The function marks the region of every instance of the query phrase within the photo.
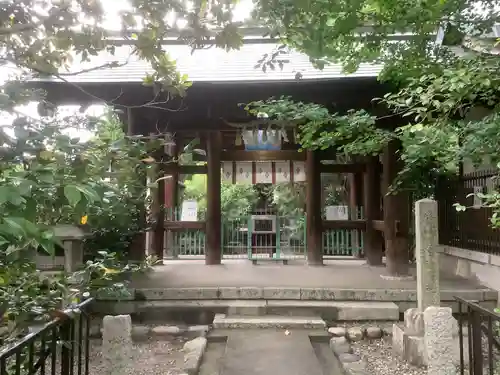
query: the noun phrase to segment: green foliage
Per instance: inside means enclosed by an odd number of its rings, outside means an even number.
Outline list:
[[[284,120],[296,123],[299,129],[298,140],[302,147],[306,149],[323,149],[334,148],[339,154],[356,155],[377,155],[392,137],[392,133],[376,126],[376,118],[363,110],[351,111],[343,115],[329,112],[325,107],[312,103],[295,102],[289,96],[278,99],[271,98],[264,101],[258,101],[250,103],[245,108],[251,114],[266,113],[270,119]]]
[[[85,240],[85,252],[87,256],[95,255],[98,251],[106,251],[118,254],[121,259],[126,258],[131,243],[136,235],[144,231],[149,224],[140,218],[144,215],[147,190],[144,181],[148,172],[154,167],[141,161],[147,158],[160,144],[159,141],[146,141],[136,137],[132,138],[126,137],[121,124],[114,113],[110,112],[96,122],[94,129],[96,135],[87,143],[85,152],[88,162],[87,169],[89,173],[100,177],[102,186],[97,190],[103,197],[99,204],[92,204],[87,207],[87,227],[92,235]]]
[[[316,65],[320,68],[330,61],[341,62],[347,72],[355,71],[361,62],[379,62],[385,65],[385,77],[395,79],[418,74],[421,65],[426,65],[430,58],[436,61],[449,58],[447,49],[435,46],[437,27],[442,26],[455,33],[455,42],[461,42],[465,33],[472,31],[478,33],[489,29],[499,18],[498,1],[494,0],[483,1],[479,4],[472,0],[434,0],[417,3],[405,0],[380,1],[376,0],[340,0],[330,1],[314,0],[306,2],[281,0],[259,0],[255,11],[256,17],[264,22],[271,30],[271,35],[278,35],[285,44],[306,53]],[[393,34],[412,33],[405,43],[394,43]],[[483,7],[484,11],[478,11],[478,7]]]
[[[250,213],[258,198],[258,194],[253,185],[247,184],[236,184],[221,182],[221,210],[223,219],[229,221],[248,216]],[[184,200],[197,200],[199,215],[204,216],[206,212],[206,175],[193,175],[191,179],[185,181]]]
[[[104,9],[109,9],[109,1],[105,7],[106,0],[53,0],[40,2],[31,0],[7,0],[0,3],[0,42],[2,49],[0,56],[0,63],[12,65],[41,76],[57,75],[63,78],[69,74],[73,75],[77,72],[64,69],[79,60],[86,62],[104,50],[114,55],[115,45],[111,39],[122,38],[135,40],[134,47],[131,53],[150,64],[154,72],[144,77],[144,84],[152,87],[156,94],[176,94],[184,95],[190,84],[187,77],[177,71],[175,62],[159,41],[166,39],[169,32],[177,29],[176,24],[170,21],[170,15],[175,14],[178,20],[184,20],[187,24],[183,38],[195,48],[203,46],[215,25],[220,29],[214,33],[218,47],[227,49],[236,48],[241,45],[241,38],[231,20],[232,9],[230,1],[223,1],[210,6],[203,0],[192,2],[190,4],[165,0],[158,1],[134,0],[127,2],[127,8],[118,13],[116,22],[121,27],[118,33],[106,29],[106,21],[110,21]],[[0,108],[12,110],[22,102],[39,99],[42,93],[27,89],[15,84],[4,85],[0,93]],[[116,62],[111,62],[103,65],[111,68],[121,65]],[[98,69],[104,66],[96,66],[89,69]]]

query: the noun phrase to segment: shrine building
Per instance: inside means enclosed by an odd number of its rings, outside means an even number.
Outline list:
[[[190,232],[203,233],[203,254],[207,264],[219,264],[225,256],[225,246],[242,247],[250,259],[260,237],[256,235],[259,226],[262,238],[271,231],[272,237],[266,244],[270,258],[276,257],[276,246],[281,250],[300,245],[309,265],[321,265],[325,256],[325,233],[339,231],[357,232],[348,240],[362,245],[356,256],[364,256],[371,265],[381,264],[385,251],[387,272],[391,275],[406,274],[408,263],[410,205],[407,194],[385,195],[388,187],[398,172],[397,145],[390,143],[379,157],[356,158],[340,161],[334,150],[316,151],[302,151],[296,139],[297,130],[294,125],[272,121],[263,116],[250,117],[240,104],[274,97],[291,96],[294,100],[321,104],[333,111],[341,113],[351,109],[366,109],[374,114],[385,114],[382,109],[375,107],[371,98],[383,96],[387,89],[376,78],[382,67],[363,63],[355,73],[345,75],[339,65],[328,65],[322,70],[315,70],[305,55],[290,51],[279,57],[290,61],[281,68],[263,70],[254,66],[264,53],[272,54],[278,46],[274,40],[247,38],[240,50],[228,52],[217,48],[203,49],[191,53],[191,48],[176,41],[165,41],[166,49],[177,62],[177,68],[193,82],[185,98],[156,98],[151,88],[143,85],[142,80],[148,69],[144,63],[129,55],[130,45],[119,45],[114,56],[100,55],[94,65],[115,61],[129,63],[110,69],[101,69],[66,77],[64,82],[56,78],[38,78],[35,83],[47,91],[47,100],[56,105],[90,105],[105,101],[124,111],[123,119],[130,135],[166,135],[175,146],[166,148],[164,160],[175,160],[184,147],[195,138],[201,139],[197,148],[204,150],[197,163],[187,165],[171,162],[161,164],[162,172],[173,177],[160,182],[156,204],[170,209],[181,206],[178,184],[180,176],[202,174],[207,175],[206,214],[202,220],[181,221],[179,217],[166,215],[164,210],[158,210],[152,252],[162,258],[169,250],[169,233]],[[289,224],[277,223],[278,213],[254,211],[238,231],[247,233],[244,239],[225,242],[226,233],[221,212],[221,185],[225,183],[247,183],[263,187],[280,183],[302,184],[305,191],[304,216],[295,220],[305,220],[303,237],[283,245],[285,234],[278,229]],[[361,208],[362,214],[339,219],[326,217],[322,202],[323,192],[321,175],[348,174],[349,188],[346,206]],[[138,259],[144,256],[144,239],[132,255]],[[396,120],[390,118],[380,122],[378,126],[393,127],[398,125]]]

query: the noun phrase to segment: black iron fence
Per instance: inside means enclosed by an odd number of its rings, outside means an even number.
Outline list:
[[[491,192],[497,184],[498,171],[489,170],[487,171],[476,172],[452,179],[442,179],[438,181],[436,195],[438,202],[439,226],[439,238],[440,244],[492,254],[500,255],[500,230],[492,228],[490,219],[493,214],[492,209],[479,206],[480,201],[474,198],[473,194]],[[458,211],[454,206],[456,202],[468,208],[464,211]]]
[[[57,314],[58,316],[49,322],[41,326],[31,328],[31,332],[14,342],[0,345],[0,375],[43,375],[47,374],[54,375],[89,375],[89,346],[90,318],[87,310],[93,299],[88,299],[73,308]]]
[[[460,374],[479,375],[495,375],[500,374],[500,315],[495,312],[484,308],[473,302],[455,297],[458,303],[459,313],[458,317],[459,337]]]

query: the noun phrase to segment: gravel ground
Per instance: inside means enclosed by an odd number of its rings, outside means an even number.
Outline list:
[[[146,341],[134,342],[132,351],[133,355],[132,361],[130,369],[125,375],[176,375],[182,373],[181,369],[183,362],[183,354],[182,349],[186,339],[181,337],[168,340],[166,339],[162,340],[150,339]],[[89,375],[102,375],[104,372],[102,357],[102,342],[98,339],[92,339],[90,343],[90,348]],[[45,364],[45,374],[58,375],[61,373],[60,368],[60,353],[58,353],[58,357],[55,374],[51,374],[51,361],[49,356]],[[78,375],[78,358],[75,352],[74,369],[74,373]],[[82,365],[82,373],[84,373],[84,365]]]
[[[366,341],[359,342],[352,345],[355,353],[365,358],[368,363],[368,372],[372,375],[422,375],[427,374],[427,368],[419,368],[411,365],[396,357],[392,352],[391,337],[386,337],[380,340]]]
[[[183,355],[182,348],[186,340],[180,338],[176,338],[168,341],[151,339],[143,342],[135,342],[133,345],[133,362],[128,374],[141,375],[175,375],[181,373],[181,369],[183,362]],[[89,369],[89,375],[102,375],[104,372],[102,367],[101,344],[101,340],[92,340],[92,345]]]

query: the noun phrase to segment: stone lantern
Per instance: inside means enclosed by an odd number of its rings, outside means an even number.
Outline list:
[[[67,272],[73,272],[77,271],[79,267],[83,266],[83,241],[87,235],[80,227],[73,225],[67,225],[63,224],[55,226],[54,231],[55,237],[62,243],[64,250],[64,270]]]

